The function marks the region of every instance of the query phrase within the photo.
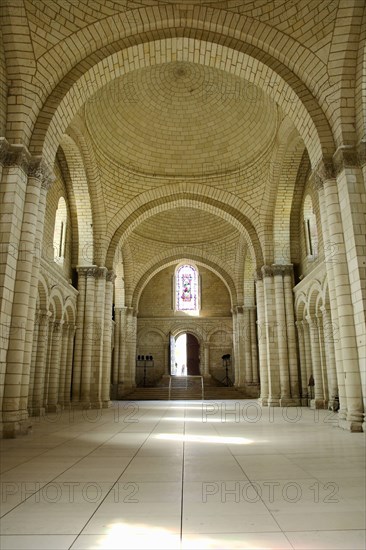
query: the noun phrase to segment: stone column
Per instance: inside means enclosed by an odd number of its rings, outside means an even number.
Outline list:
[[[93,322],[94,326],[92,352],[92,366],[90,384],[90,402],[92,407],[97,408],[102,408],[102,389],[103,367],[103,354],[104,332],[105,309],[106,303],[106,284],[107,268],[100,267],[94,270],[93,275],[95,279],[94,316]]]
[[[33,334],[33,338],[34,340],[32,348],[32,352],[30,369],[30,373],[28,403],[28,411],[29,415],[32,415],[33,407],[33,403],[34,385],[35,377],[36,361],[38,345],[39,328],[40,318],[40,313],[41,312],[37,311],[35,317],[35,324]]]
[[[308,394],[308,378],[306,366],[305,341],[304,343],[304,327],[302,321],[296,321],[296,324],[298,332],[299,349],[300,359],[301,383],[301,406],[307,406]]]
[[[266,334],[265,325],[264,291],[262,274],[260,268],[256,272],[256,290],[257,312],[257,325],[258,337],[259,359],[260,387],[260,403],[264,406],[268,404],[268,379],[267,356]]]
[[[23,148],[19,149],[10,155],[10,163],[16,166],[15,170],[4,170],[6,176],[2,186],[5,192],[1,214],[8,212],[4,219],[8,219],[10,211],[7,205],[12,193],[16,193],[13,198],[19,213],[22,212],[22,218],[13,236],[8,233],[9,226],[17,216],[14,211],[14,219],[4,229],[3,243],[10,245],[12,239],[15,239],[17,249],[12,259],[6,254],[5,263],[11,260],[13,273],[13,282],[7,289],[5,304],[8,310],[1,313],[1,318],[5,320],[6,314],[11,315],[9,338],[3,343],[7,351],[3,398],[3,429],[5,437],[14,437],[16,433],[28,429],[30,423],[27,410],[28,402],[30,368],[34,326],[36,298],[37,292],[35,283],[38,278],[40,259],[35,253],[37,229],[43,231],[46,191],[53,180],[52,174],[41,159],[31,159]],[[7,284],[2,274],[10,271],[5,267],[5,272],[0,270],[0,285]]]
[[[352,296],[352,289],[356,290],[356,280],[360,281],[358,267],[353,272],[353,251],[346,254],[344,242],[345,236],[352,249],[352,242],[355,238],[355,233],[352,225],[353,219],[348,223],[340,210],[350,210],[349,197],[345,188],[345,179],[344,168],[335,170],[332,162],[323,161],[317,173],[322,180],[324,187],[324,200],[328,223],[329,238],[336,248],[336,254],[332,259],[334,278],[334,288],[329,287],[331,305],[335,302],[338,315],[340,346],[342,353],[342,363],[345,376],[345,386],[347,401],[347,415],[344,421],[341,417],[339,421],[340,426],[351,431],[362,431],[362,426],[364,419],[364,414],[358,346],[355,327],[355,315],[354,302],[363,294],[357,290],[357,298]],[[340,207],[340,199],[335,174],[337,174],[343,208]],[[350,274],[353,278],[351,289]],[[365,345],[364,339],[360,347]]]
[[[283,281],[283,266],[273,266],[275,295],[276,315],[277,342],[278,348],[278,356],[280,379],[281,402],[281,406],[285,406],[289,404],[290,398],[290,385],[288,359],[287,341],[286,322]]]
[[[252,354],[251,338],[250,319],[250,308],[244,306],[243,311],[243,316],[244,324],[243,329],[240,334],[240,343],[239,341],[240,348],[244,350],[245,379],[245,386],[253,383],[253,377]]]
[[[125,392],[125,378],[127,371],[127,345],[126,341],[127,327],[127,307],[122,307],[118,308],[119,316],[117,317],[118,321],[116,325],[116,330],[118,335],[119,345],[118,347],[119,351],[116,364],[117,374],[117,397],[121,398]]]
[[[32,182],[39,188],[38,207],[32,263],[29,297],[27,322],[26,327],[26,338],[24,348],[24,367],[22,377],[22,393],[25,397],[29,393],[28,389],[29,377],[29,370],[28,365],[30,365],[33,345],[37,342],[34,336],[35,320],[35,315],[38,292],[39,277],[42,253],[42,249],[47,196],[48,190],[52,185],[55,178],[48,166],[41,157],[37,157],[31,159],[28,176],[28,185]],[[31,203],[30,208],[36,207],[36,204]]]
[[[39,316],[39,320],[38,339],[36,361],[35,365],[34,384],[32,406],[32,415],[40,415],[44,413],[44,390],[46,371],[49,332],[49,319],[51,315],[51,312],[40,311]]]
[[[336,397],[339,397],[338,390],[337,377],[334,346],[332,326],[330,314],[326,307],[321,307],[323,322],[323,330],[325,350],[328,385],[329,400],[328,404],[330,408],[334,408]]]
[[[239,387],[244,387],[247,382],[246,375],[247,371],[246,371],[244,351],[243,340],[242,336],[244,331],[244,319],[243,306],[237,306],[235,311],[233,313],[233,335],[234,355],[235,375],[234,386]]]
[[[0,404],[1,413],[0,429],[4,437],[15,437],[18,432],[26,431],[29,426],[27,419],[28,413],[25,408],[21,409],[21,389],[23,349],[25,336],[28,297],[25,296],[26,302],[23,306],[20,304],[17,312],[17,301],[13,304],[16,291],[17,269],[17,262],[25,255],[28,262],[30,253],[28,238],[25,242],[26,249],[24,250],[21,234],[24,230],[23,219],[27,193],[28,171],[30,159],[30,155],[26,147],[19,145],[11,146],[4,138],[0,138],[0,161],[2,177],[0,188],[0,232],[1,236],[0,273]],[[30,228],[31,237],[34,232],[33,225]],[[20,284],[19,271],[18,280],[18,292]],[[9,350],[9,346],[11,338],[13,342]]]
[[[323,391],[324,407],[328,407],[328,384],[326,364],[326,356],[324,340],[323,321],[323,317],[319,311],[316,316],[317,320],[318,332],[320,352],[322,381]]]
[[[103,362],[101,366],[102,370],[102,401],[103,407],[108,407],[111,405],[110,396],[111,372],[112,344],[112,311],[113,297],[114,283],[116,276],[113,271],[108,271],[106,278],[105,305],[104,326],[103,357]]]
[[[337,253],[336,243],[331,240],[329,232],[327,210],[325,200],[324,187],[323,182],[326,176],[326,167],[324,166],[320,174],[315,176],[314,181],[318,191],[320,212],[324,246],[325,260],[324,260],[326,268],[329,291],[330,301],[330,311],[333,333],[337,333],[334,340],[336,366],[339,394],[339,409],[338,416],[341,421],[346,420],[347,412],[347,400],[345,386],[345,376],[343,366],[343,355],[339,333],[339,329],[338,312],[336,296],[334,267],[333,264],[337,259]]]
[[[310,378],[313,374],[312,354],[311,352],[310,329],[310,327],[307,319],[304,319],[302,323],[303,328],[304,340],[304,347],[306,362],[306,369],[307,385],[308,387]]]
[[[120,351],[120,332],[121,322],[120,318],[121,314],[121,308],[115,308],[115,317],[114,340],[113,359],[113,363],[112,382],[114,395],[117,396],[117,391],[119,369]]]
[[[311,356],[312,358],[313,374],[315,386],[314,387],[314,399],[312,405],[314,408],[319,409],[324,408],[324,402],[323,385],[321,369],[321,362],[320,349],[318,328],[317,323],[317,319],[311,316],[307,316],[307,321],[309,326],[310,332]]]
[[[349,305],[352,305],[352,319],[350,310],[346,314],[346,307],[343,307],[341,324],[342,328],[342,333],[349,340],[346,349],[346,364],[347,420],[343,427],[360,430],[360,423],[366,431],[365,415],[366,407],[366,391],[362,392],[362,387],[366,389],[366,266],[365,262],[366,252],[365,236],[366,232],[366,189],[362,169],[366,163],[366,141],[361,141],[356,149],[347,145],[338,148],[333,158],[338,191],[341,218],[345,243],[344,250],[349,286]],[[353,340],[356,345],[354,350],[349,349]]]
[[[88,268],[84,267],[77,267],[78,279],[78,292],[77,303],[76,326],[75,342],[72,387],[72,403],[79,403],[81,396],[81,373],[83,353],[84,335],[84,320],[85,310],[86,286],[87,272]]]
[[[67,360],[68,346],[70,330],[70,327],[68,323],[64,323],[62,327],[62,332],[60,360],[59,378],[58,391],[58,402],[62,407],[64,406],[65,386],[66,376]]]
[[[76,330],[76,326],[69,322],[68,329],[67,354],[66,359],[65,379],[64,388],[64,395],[63,399],[64,407],[66,408],[70,407],[71,395],[72,372],[73,368],[74,342]]]
[[[285,266],[283,280],[284,288],[286,323],[287,343],[290,380],[290,390],[293,404],[297,405],[300,404],[299,383],[299,378],[298,357],[296,341],[295,319],[294,312],[293,281],[293,265]]]
[[[51,351],[50,358],[49,377],[48,390],[47,411],[53,412],[58,410],[59,379],[60,373],[60,363],[62,344],[62,328],[63,322],[60,320],[55,320],[53,324]]]
[[[126,310],[126,337],[125,341],[126,343],[125,347],[126,353],[125,368],[123,380],[124,382],[124,387],[127,388],[135,387],[136,383],[135,377],[136,363],[136,354],[137,332],[137,314],[130,306]]]
[[[209,378],[210,376],[209,368],[210,362],[210,347],[208,342],[205,342],[203,346],[204,350],[204,366],[203,375],[205,378]]]
[[[251,306],[250,311],[250,331],[251,347],[252,369],[252,379],[254,384],[259,384],[258,359],[257,341],[256,328],[256,308]]]
[[[275,293],[273,275],[273,268],[270,266],[263,266],[262,269],[264,294],[265,320],[267,351],[268,384],[269,390],[268,405],[273,406],[280,406],[281,389],[280,388],[280,378],[278,352],[276,333],[276,312]]]
[[[84,408],[90,406],[91,399],[90,390],[91,388],[92,374],[93,342],[98,336],[94,321],[95,303],[95,273],[96,267],[91,267],[86,270],[86,282],[85,295],[84,312],[83,335],[83,340],[81,368],[81,375],[80,400]]]

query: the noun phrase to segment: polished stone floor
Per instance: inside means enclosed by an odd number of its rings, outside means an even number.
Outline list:
[[[164,549],[271,549],[356,550],[365,548],[365,434],[352,434],[335,427],[334,413],[301,408],[277,409],[260,408],[255,402],[245,401],[200,402],[196,401],[117,403],[110,410],[65,411],[36,420],[31,435],[1,442],[1,549]]]

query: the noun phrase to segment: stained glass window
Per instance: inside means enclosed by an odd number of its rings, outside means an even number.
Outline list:
[[[181,265],[176,272],[176,309],[180,311],[198,311],[199,307],[198,300],[198,274],[196,269],[191,265]]]

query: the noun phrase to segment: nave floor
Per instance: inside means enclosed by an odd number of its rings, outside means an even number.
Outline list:
[[[357,550],[365,548],[365,434],[350,433],[334,427],[335,414],[325,411],[313,411],[305,408],[277,409],[260,408],[254,400],[209,402],[189,401],[115,403],[109,410],[65,411],[34,420],[33,432],[27,436],[1,441],[1,549],[79,549],[248,549],[252,550],[267,549]]]

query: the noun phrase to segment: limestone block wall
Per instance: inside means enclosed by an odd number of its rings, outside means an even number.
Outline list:
[[[153,277],[142,292],[138,307],[139,317],[151,317],[188,316],[184,313],[174,311],[174,288],[173,284],[175,265],[162,270]],[[200,318],[213,317],[231,317],[231,309],[230,296],[226,286],[213,272],[203,267],[199,268],[201,291],[201,305]]]

